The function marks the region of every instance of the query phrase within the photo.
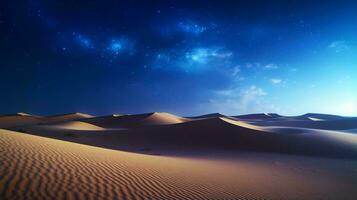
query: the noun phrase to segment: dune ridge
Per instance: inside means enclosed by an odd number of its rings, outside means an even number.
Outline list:
[[[255,113],[257,114],[252,114],[242,115],[232,116],[234,117],[241,120],[260,120],[273,119],[280,118],[284,117],[275,113]]]
[[[84,119],[89,118],[95,117],[93,116],[88,114],[80,113],[68,113],[70,114],[66,114],[56,115],[48,116],[44,117],[44,121],[47,123],[52,123],[68,121]]]
[[[342,119],[333,119],[329,120],[318,118],[313,118],[319,120],[314,120],[309,117],[305,120],[301,120],[301,119],[297,120],[293,119],[294,120],[269,121],[265,121],[255,122],[252,123],[259,126],[273,126],[290,127],[309,128],[313,129],[334,130],[345,130],[357,128],[357,118],[355,117],[346,118]]]
[[[191,117],[188,118],[195,119],[208,118],[212,118],[225,117],[229,117],[221,113],[212,113],[210,114],[201,115],[197,116]]]
[[[65,122],[83,119],[86,118],[91,118],[95,116],[93,116],[88,114],[80,113],[74,113],[57,115],[47,116],[39,116],[20,112],[20,113],[13,114],[3,115],[0,116],[0,128],[20,128],[25,126],[34,125],[49,124],[56,123]]]
[[[163,125],[167,125],[172,124],[183,123],[191,120],[186,118],[177,116],[169,113],[161,112],[153,112],[155,113],[150,113],[131,115],[114,115],[80,120],[82,121],[90,123],[94,125],[106,128],[121,128],[138,127],[142,126]]]
[[[43,119],[42,118],[38,116],[32,115],[25,113],[15,113],[17,114],[1,115],[0,118],[0,128],[9,128],[18,126],[31,125],[42,123],[43,123]]]

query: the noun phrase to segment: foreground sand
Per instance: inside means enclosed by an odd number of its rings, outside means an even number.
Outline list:
[[[182,158],[144,155],[111,150],[9,131],[0,130],[0,199],[144,199],[303,199],[356,199],[357,161],[314,158],[268,154],[241,154],[231,158],[208,159]]]

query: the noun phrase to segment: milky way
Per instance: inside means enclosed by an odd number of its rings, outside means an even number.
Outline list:
[[[91,40],[84,36],[80,34],[73,32],[73,35],[77,43],[81,46],[85,48],[92,49],[94,48],[94,46]]]

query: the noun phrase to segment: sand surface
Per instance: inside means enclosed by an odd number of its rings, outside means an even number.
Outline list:
[[[0,170],[0,199],[145,199],[355,199],[357,192],[355,188],[357,181],[357,161],[298,157],[269,154],[240,154],[231,158],[208,159],[196,158],[182,158],[144,155],[111,150],[46,138],[4,130],[0,130],[0,157],[1,161]]]
[[[311,113],[299,116],[283,116],[271,113],[228,117],[218,113],[188,118],[181,117],[168,113],[159,112],[134,115],[114,115],[99,117],[78,113],[44,117],[21,113],[10,115],[0,116],[0,126],[14,131],[0,129],[0,199],[156,199],[331,199],[356,199],[357,195],[357,128],[356,118]]]

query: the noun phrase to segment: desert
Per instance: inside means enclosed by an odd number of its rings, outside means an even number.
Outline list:
[[[308,117],[286,117],[278,115],[257,114],[248,116],[225,116],[216,114],[192,117],[180,117],[172,114],[156,112],[134,115],[123,115],[95,116],[79,113],[51,116],[41,116],[19,114],[0,116],[2,128],[0,132],[1,151],[0,156],[2,162],[1,166],[0,193],[3,199],[355,199],[356,195],[355,186],[357,182],[357,136],[349,130],[357,128],[350,123],[356,118],[318,115],[325,120],[313,120]],[[338,127],[338,129],[327,130],[329,126]]]

